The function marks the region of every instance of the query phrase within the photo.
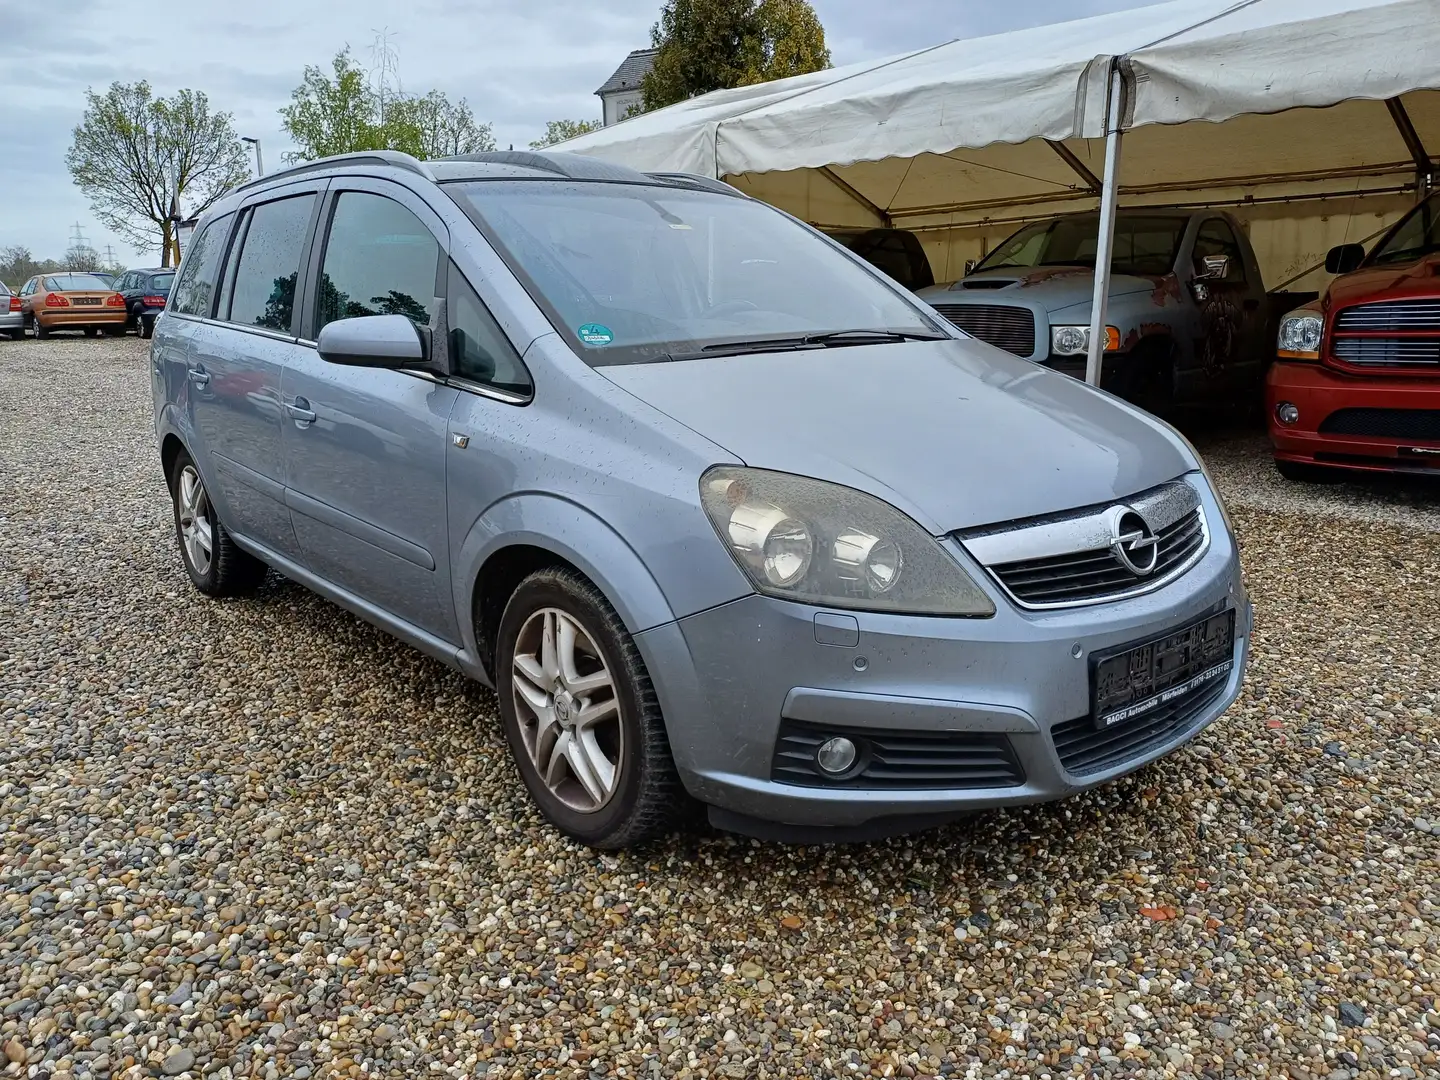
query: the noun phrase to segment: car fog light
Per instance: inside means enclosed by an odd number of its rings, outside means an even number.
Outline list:
[[[834,737],[823,743],[816,752],[816,762],[820,769],[827,774],[836,775],[842,774],[852,767],[857,757],[857,748],[850,739],[842,737]]]
[[[1300,415],[1298,407],[1294,404],[1289,402],[1280,402],[1276,408],[1276,417],[1281,424],[1287,425],[1293,425],[1298,422]]]

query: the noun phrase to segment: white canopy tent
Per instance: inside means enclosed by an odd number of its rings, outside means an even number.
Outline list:
[[[562,148],[646,169],[696,172],[716,177],[821,226],[881,225],[912,229],[926,240],[939,276],[957,277],[955,250],[983,249],[1021,222],[1060,211],[1125,205],[1229,205],[1243,210],[1258,249],[1257,228],[1285,253],[1266,272],[1299,278],[1312,269],[1317,247],[1346,239],[1363,214],[1383,226],[1432,184],[1440,141],[1440,0],[1179,0],[1157,6],[984,38],[955,41],[909,54],[699,97],[568,142]],[[1104,213],[1096,294],[1102,302],[1108,277],[1109,215]]]

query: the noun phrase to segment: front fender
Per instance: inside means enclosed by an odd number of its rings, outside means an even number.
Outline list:
[[[470,528],[453,560],[453,582],[455,608],[460,617],[465,659],[475,658],[474,668],[478,669],[479,646],[473,618],[469,617],[482,568],[492,555],[511,546],[528,546],[542,549],[572,564],[600,589],[632,635],[674,621],[676,616],[655,579],[635,551],[609,524],[582,506],[559,496],[531,492],[510,496],[490,506]]]

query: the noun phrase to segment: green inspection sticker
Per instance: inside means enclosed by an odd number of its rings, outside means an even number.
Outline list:
[[[602,346],[610,344],[613,340],[613,333],[606,325],[593,323],[588,323],[579,327],[577,332],[580,339],[585,345]]]

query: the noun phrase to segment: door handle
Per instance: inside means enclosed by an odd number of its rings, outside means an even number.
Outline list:
[[[202,367],[187,369],[187,379],[198,387],[203,387],[207,386],[210,380],[210,374]]]
[[[294,402],[286,402],[285,407],[287,413],[299,423],[307,424],[316,420],[316,413],[309,407],[310,403],[304,397],[297,397]]]

